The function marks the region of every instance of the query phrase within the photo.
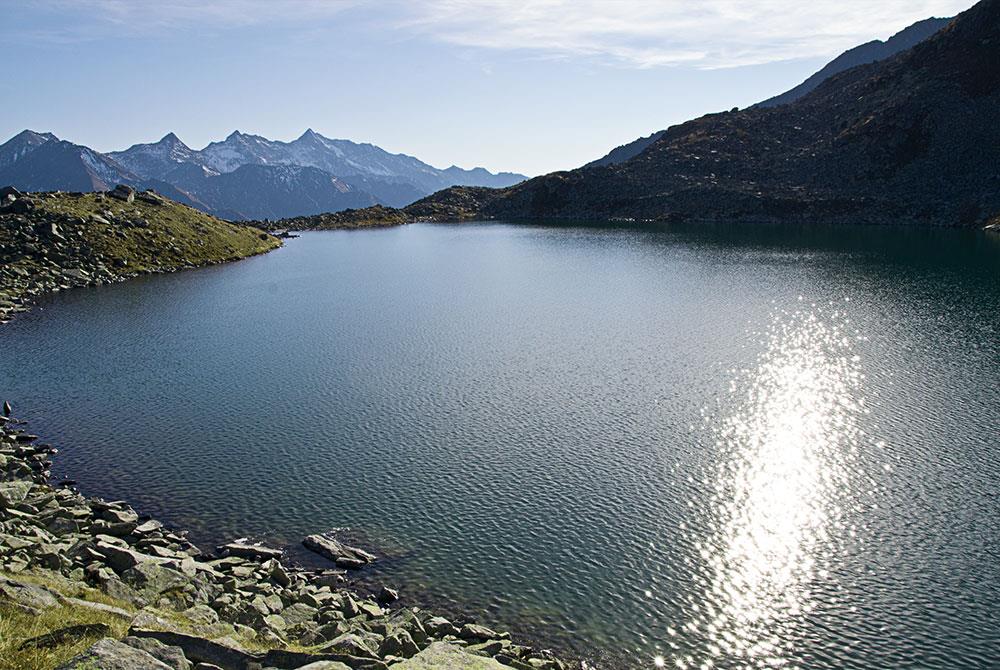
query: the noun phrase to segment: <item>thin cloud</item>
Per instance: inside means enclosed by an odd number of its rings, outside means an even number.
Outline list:
[[[971,6],[971,0],[883,0],[879,3],[859,0],[761,0],[752,3],[734,0],[634,0],[630,1],[568,0],[427,0],[412,5],[412,16],[398,25],[447,43],[483,49],[528,52],[547,56],[596,58],[627,67],[687,66],[707,69],[751,65],[809,57],[831,55],[876,37],[884,38],[915,21],[932,16],[950,16]]]
[[[643,68],[678,66],[703,69],[726,68],[832,55],[873,38],[885,38],[915,21],[932,16],[951,16],[971,6],[974,0],[840,0],[698,0],[402,0],[42,0],[34,6],[79,19],[57,29],[35,28],[29,38],[54,42],[95,40],[122,34],[169,37],[172,31],[216,32],[268,24],[301,26],[317,32],[330,29],[323,19],[338,18],[341,30],[350,28],[352,20],[360,20],[360,14],[340,20],[346,10],[362,10],[366,25],[403,38],[412,37],[473,49],[515,53],[546,59],[586,59],[618,67]]]
[[[72,16],[78,24],[49,30],[38,30],[37,35],[59,41],[69,41],[102,39],[110,34],[155,35],[168,36],[164,31],[176,30],[213,32],[270,23],[297,24],[308,25],[313,21],[338,15],[349,9],[367,4],[367,0],[176,0],[39,0],[34,8],[63,18]]]

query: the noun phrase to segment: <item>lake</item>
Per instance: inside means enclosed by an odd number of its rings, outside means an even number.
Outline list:
[[[303,234],[272,254],[227,265],[53,295],[0,330],[0,392],[36,431],[61,448],[54,474],[73,478],[86,493],[120,500],[183,529],[204,546],[245,535],[295,545],[307,534],[341,527],[385,558],[363,579],[400,586],[406,604],[426,603],[454,616],[466,615],[600,667],[979,668],[1000,663],[1000,237],[972,231],[748,226],[520,226],[494,222]]]

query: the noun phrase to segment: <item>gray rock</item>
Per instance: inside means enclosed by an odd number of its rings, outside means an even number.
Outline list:
[[[325,645],[319,648],[320,653],[340,653],[363,658],[377,658],[377,646],[356,633],[349,632],[341,635]]]
[[[0,599],[10,602],[27,611],[34,612],[57,606],[59,602],[59,596],[54,592],[43,587],[28,583],[0,577]]]
[[[133,618],[133,614],[126,610],[113,606],[102,603],[88,601],[76,598],[68,597],[64,597],[60,599],[65,603],[69,604],[77,608],[84,608],[100,614],[111,615],[130,622]]]
[[[433,617],[424,622],[424,627],[429,635],[436,638],[442,638],[448,635],[458,636],[459,630],[449,621],[442,617]]]
[[[398,591],[384,586],[382,586],[379,591],[377,598],[378,602],[383,603],[391,603],[396,601],[399,597]]]
[[[224,556],[233,556],[241,558],[254,560],[261,562],[271,559],[276,559],[282,557],[282,550],[270,548],[262,545],[253,545],[236,542],[220,546],[218,549]]]
[[[321,535],[315,534],[306,537],[302,543],[304,547],[336,563],[339,567],[356,568],[376,560],[375,556],[361,549],[344,544],[332,538]]]
[[[509,670],[492,658],[486,658],[466,652],[460,648],[444,642],[435,642],[419,653],[407,660],[392,666],[393,670]]]
[[[459,633],[459,637],[465,640],[481,642],[486,641],[493,640],[510,639],[509,633],[498,633],[484,626],[476,624],[466,624]]]
[[[397,628],[388,634],[383,640],[379,648],[379,654],[381,657],[392,656],[407,658],[411,657],[418,653],[420,649],[412,638],[409,633],[401,628]]]
[[[111,639],[106,638],[97,642],[86,651],[63,664],[56,670],[171,670],[170,666],[163,663],[144,651]]]
[[[245,668],[252,663],[260,663],[261,657],[246,651],[233,642],[224,639],[216,640],[210,640],[175,632],[140,629],[134,627],[129,630],[129,635],[140,638],[154,639],[168,646],[176,646],[183,650],[185,657],[189,660],[195,662],[211,663],[225,667]]]
[[[135,189],[126,185],[120,184],[106,194],[110,196],[128,203],[134,202],[135,196]]]
[[[141,638],[129,636],[122,640],[123,643],[147,653],[174,670],[191,670],[193,664],[185,658],[182,648],[174,646],[169,646],[150,638]]]
[[[296,603],[284,609],[281,613],[282,617],[292,626],[310,622],[316,619],[318,612],[317,608],[300,603]]]
[[[32,486],[31,481],[22,480],[9,482],[0,482],[0,509],[17,505],[25,500]]]

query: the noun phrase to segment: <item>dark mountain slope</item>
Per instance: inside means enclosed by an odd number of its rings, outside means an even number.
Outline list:
[[[788,105],[706,116],[672,128],[640,155],[622,164],[550,174],[498,192],[480,208],[479,215],[514,218],[663,218],[773,220],[782,219],[933,224],[968,224],[1000,211],[1000,24],[1000,0],[983,0],[935,36],[898,56],[836,75],[805,97]],[[451,189],[435,198],[453,197]]]
[[[757,104],[757,107],[771,107],[790,103],[806,95],[832,76],[856,66],[877,62],[891,57],[912,47],[936,33],[950,22],[951,18],[931,18],[913,24],[885,41],[875,40],[846,51],[796,87],[784,93]],[[621,163],[636,156],[657,141],[667,131],[659,131],[617,147],[603,157],[584,166],[589,167],[603,166]]]
[[[645,137],[640,138],[631,142],[617,147],[603,157],[585,165],[584,167],[596,167],[616,164],[624,162],[634,157],[639,154],[658,140],[666,131],[661,130]]]
[[[770,107],[791,103],[812,91],[829,78],[851,68],[884,60],[904,51],[927,39],[945,27],[953,19],[949,18],[929,18],[911,25],[885,41],[875,40],[846,51],[800,84],[786,92],[759,103],[757,106]]]

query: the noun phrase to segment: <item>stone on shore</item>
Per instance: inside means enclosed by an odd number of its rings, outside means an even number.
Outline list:
[[[487,658],[469,653],[456,646],[443,642],[435,642],[422,651],[406,661],[392,666],[393,670],[506,670],[508,666],[503,665],[491,658]]]
[[[281,557],[283,553],[280,549],[276,549],[257,544],[249,544],[238,542],[234,542],[220,546],[217,550],[224,556],[233,556],[241,558],[250,559],[262,562],[267,560]]]

